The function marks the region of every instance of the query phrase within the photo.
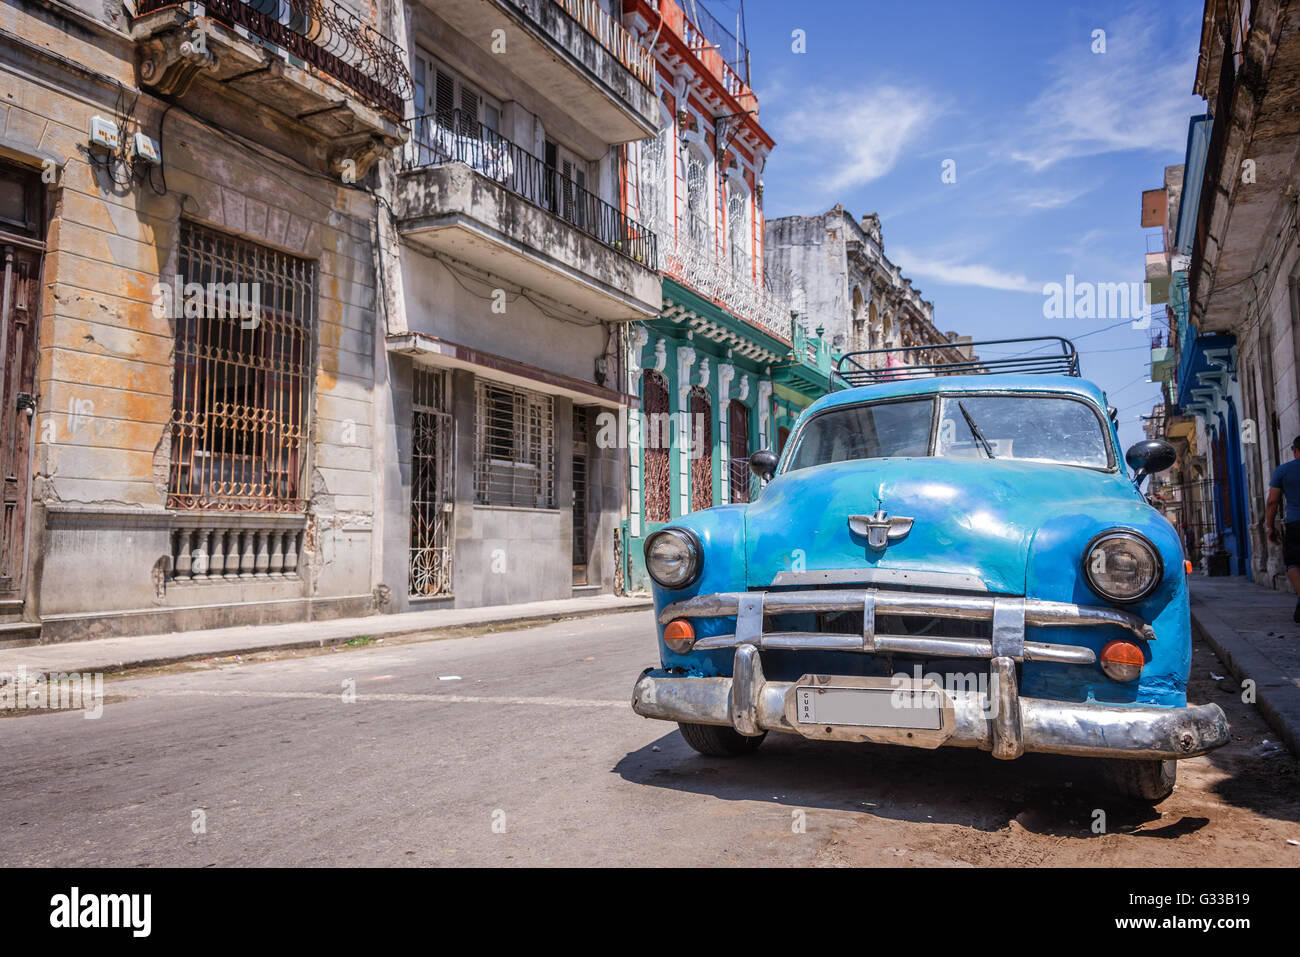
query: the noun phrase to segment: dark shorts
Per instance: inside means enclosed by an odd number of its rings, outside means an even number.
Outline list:
[[[1286,523],[1284,527],[1283,550],[1284,564],[1288,567],[1300,567],[1300,521]]]

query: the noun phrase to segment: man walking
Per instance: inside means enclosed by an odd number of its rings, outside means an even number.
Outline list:
[[[1278,507],[1284,497],[1286,503],[1284,517],[1283,555],[1288,578],[1298,598],[1293,620],[1300,624],[1300,435],[1292,443],[1293,460],[1277,466],[1271,477],[1266,509],[1266,523],[1269,541],[1279,543],[1276,521]]]

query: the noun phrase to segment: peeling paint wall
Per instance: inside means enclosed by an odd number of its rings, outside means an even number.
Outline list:
[[[296,160],[212,127],[180,108],[167,112],[162,131],[166,196],[141,179],[93,165],[85,142],[92,115],[121,118],[134,100],[129,133],[138,128],[159,139],[165,104],[134,85],[134,46],[111,16],[99,35],[76,20],[24,2],[0,8],[1,27],[24,42],[0,39],[0,87],[12,92],[0,101],[0,149],[9,157],[38,168],[43,157],[57,156],[61,169],[48,195],[51,205],[39,339],[32,553],[29,559],[29,613],[43,618],[45,640],[226,624],[285,620],[372,609],[371,532],[374,522],[371,437],[376,291],[370,236],[375,204],[366,194],[305,170]],[[308,407],[307,474],[310,492],[308,526],[298,578],[178,583],[165,578],[176,514],[166,509],[174,360],[172,322],[154,313],[154,285],[175,276],[181,217],[313,261],[316,275],[315,365]],[[57,50],[81,69],[44,55],[42,48]],[[319,153],[319,144],[303,140],[301,156]]]

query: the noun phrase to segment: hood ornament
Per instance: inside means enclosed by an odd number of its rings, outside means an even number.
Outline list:
[[[902,538],[910,532],[914,522],[914,518],[898,516],[890,517],[882,506],[873,515],[849,515],[848,524],[852,532],[866,538],[870,547],[877,550],[885,548],[892,541]]]

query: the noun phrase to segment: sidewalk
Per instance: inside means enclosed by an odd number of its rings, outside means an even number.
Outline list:
[[[1252,583],[1242,577],[1208,577],[1193,574],[1190,579],[1192,624],[1194,632],[1210,645],[1236,680],[1254,679],[1256,686],[1256,707],[1293,755],[1300,755],[1300,625],[1291,620],[1297,600],[1291,590],[1276,591]]]
[[[650,597],[597,596],[466,609],[449,609],[264,626],[247,626],[156,635],[122,637],[21,647],[0,651],[0,675],[13,674],[21,666],[29,673],[109,672],[203,658],[299,648],[325,647],[359,637],[382,638],[423,634],[431,638],[468,628],[477,629],[587,617],[652,608]]]

